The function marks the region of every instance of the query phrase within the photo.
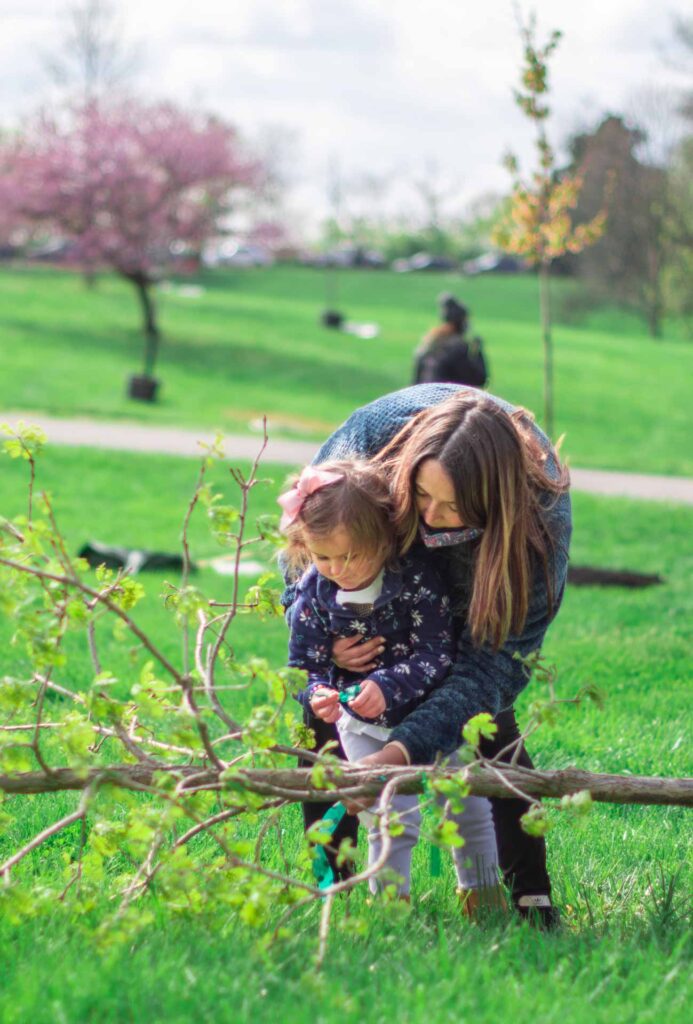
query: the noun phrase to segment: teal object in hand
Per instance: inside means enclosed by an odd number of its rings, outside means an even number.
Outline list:
[[[339,693],[339,703],[346,704],[352,699],[359,695],[361,688],[360,684],[355,684],[348,687]]]

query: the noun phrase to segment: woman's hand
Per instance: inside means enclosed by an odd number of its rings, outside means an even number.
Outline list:
[[[336,723],[341,715],[341,707],[339,703],[339,694],[337,690],[326,687],[319,687],[314,690],[310,700],[310,705],[313,712],[317,717],[326,722],[332,724]]]
[[[408,763],[405,753],[399,744],[387,744],[380,750],[359,760],[358,765],[365,768],[383,766],[402,766]],[[346,812],[350,815],[355,815],[371,807],[376,801],[378,797],[364,797],[357,800],[351,800],[345,801]]]
[[[363,718],[370,719],[376,718],[386,709],[386,700],[378,684],[371,679],[367,679],[361,685],[361,690],[358,696],[348,701],[348,707]]]
[[[376,667],[376,657],[384,651],[384,638],[379,636],[362,642],[362,635],[357,633],[349,637],[335,639],[332,649],[332,660],[339,667],[358,674],[366,673]]]

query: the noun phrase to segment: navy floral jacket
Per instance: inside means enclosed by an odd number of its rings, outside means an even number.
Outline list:
[[[369,614],[359,614],[359,607],[337,604],[338,586],[310,567],[299,582],[290,612],[289,665],[308,672],[308,685],[297,697],[306,708],[315,687],[325,684],[342,691],[365,677],[337,667],[330,658],[334,639],[360,633],[366,640],[379,635],[385,638],[385,651],[367,677],[378,684],[386,700],[386,710],[376,719],[368,719],[374,724],[391,728],[400,722],[437,682],[442,680],[451,666],[454,647],[451,604],[438,573],[429,560],[412,554],[400,559],[397,569],[385,569],[382,591]],[[345,704],[344,709],[355,717],[359,717]]]

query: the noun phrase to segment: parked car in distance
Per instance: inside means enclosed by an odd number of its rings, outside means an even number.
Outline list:
[[[78,260],[78,246],[73,240],[56,237],[45,241],[36,246],[27,245],[25,252],[25,258],[30,261],[53,263],[64,263]]]
[[[448,257],[434,255],[424,251],[418,252],[407,258],[402,258],[394,260],[391,266],[393,270],[400,273],[418,271],[453,271],[458,269],[458,265],[456,261]]]
[[[377,250],[367,249],[361,246],[341,246],[321,253],[306,253],[300,261],[305,265],[316,267],[342,267],[379,269],[385,267],[387,261]]]
[[[204,245],[201,254],[201,263],[207,267],[236,267],[241,268],[271,266],[274,262],[274,256],[270,251],[261,246],[250,243],[240,243],[236,240],[228,239],[210,241]]]
[[[517,257],[502,253],[490,252],[464,262],[461,267],[463,274],[471,276],[486,273],[514,273],[527,269],[526,263]]]
[[[25,250],[23,246],[16,245],[9,243],[0,244],[0,261],[9,261],[21,258],[25,255]]]

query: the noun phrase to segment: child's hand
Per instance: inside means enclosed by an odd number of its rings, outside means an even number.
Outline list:
[[[339,703],[339,692],[334,689],[326,687],[318,687],[313,692],[310,699],[311,708],[315,716],[328,723],[334,723],[341,717],[341,707]]]
[[[378,685],[372,679],[367,679],[361,685],[361,692],[354,698],[348,702],[348,707],[364,718],[372,719],[377,717],[386,709],[386,701],[382,691]]]

